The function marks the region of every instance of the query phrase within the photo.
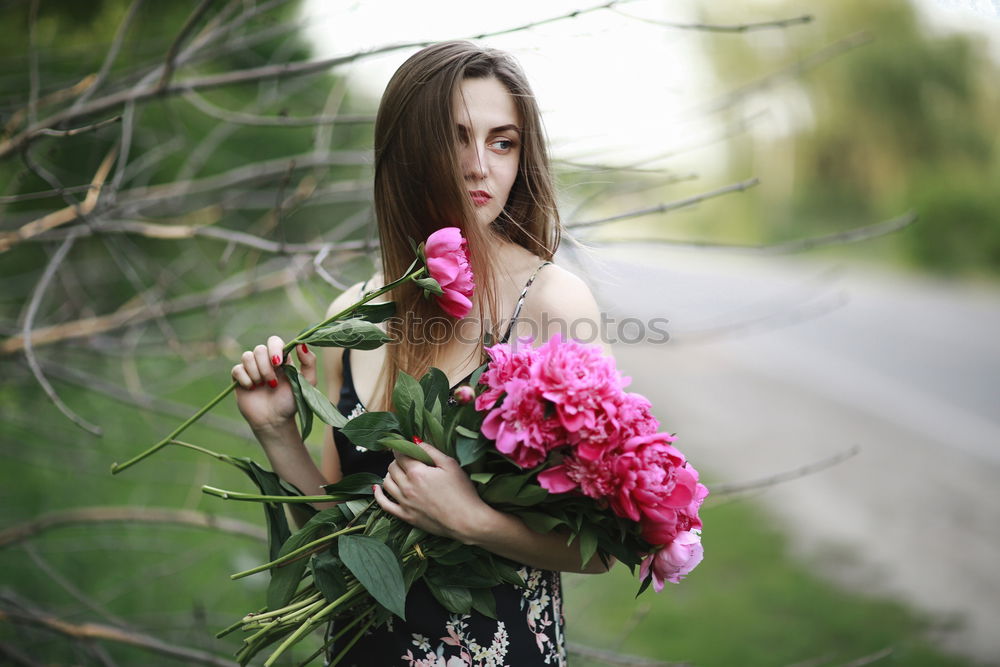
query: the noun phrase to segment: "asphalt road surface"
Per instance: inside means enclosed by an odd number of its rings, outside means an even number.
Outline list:
[[[786,527],[796,549],[834,580],[855,589],[897,597],[936,619],[936,641],[990,664],[1000,664],[1000,407],[1000,285],[973,286],[883,272],[830,259],[752,256],[619,245],[588,257],[566,257],[591,276],[599,302],[609,318],[605,333],[619,339],[613,346],[620,367],[633,377],[632,388],[650,397],[665,428],[677,432],[681,449],[716,481],[745,482],[805,466],[857,447],[858,454],[823,471],[767,488],[757,496]]]

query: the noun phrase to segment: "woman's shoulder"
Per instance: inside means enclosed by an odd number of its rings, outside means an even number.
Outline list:
[[[561,265],[553,263],[544,266],[538,271],[530,290],[531,299],[537,308],[543,308],[545,312],[565,315],[598,316],[599,310],[592,291],[586,281],[574,272]]]
[[[573,338],[600,344],[607,353],[611,350],[601,338],[602,314],[592,291],[586,281],[574,272],[556,263],[543,267],[537,274],[525,301],[522,317],[533,323],[518,327],[518,335],[532,335],[537,330],[541,335],[539,342],[546,340],[559,332],[564,339]]]

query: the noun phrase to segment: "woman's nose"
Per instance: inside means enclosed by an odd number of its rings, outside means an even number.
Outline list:
[[[462,148],[463,160],[463,171],[467,178],[478,180],[485,178],[487,171],[486,157],[483,152],[474,145],[467,145]]]

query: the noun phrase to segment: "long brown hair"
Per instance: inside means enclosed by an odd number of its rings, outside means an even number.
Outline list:
[[[375,123],[374,144],[375,165],[374,205],[380,238],[382,272],[386,281],[400,277],[414,257],[408,238],[420,242],[441,226],[458,226],[469,241],[470,261],[476,280],[476,295],[473,302],[485,334],[499,340],[501,317],[497,284],[498,262],[489,249],[499,236],[521,246],[542,258],[550,261],[560,241],[560,225],[541,118],[536,100],[519,65],[506,53],[461,41],[450,41],[426,47],[406,60],[393,75],[382,97]],[[521,146],[518,172],[503,211],[488,229],[476,224],[475,211],[467,193],[459,161],[459,140],[452,99],[463,79],[495,77],[508,89],[520,114]],[[455,334],[456,321],[445,317],[433,301],[422,299],[419,289],[408,282],[390,295],[397,304],[397,318],[387,322],[387,331],[397,339],[387,347],[386,361],[377,381],[382,390],[376,404],[389,410],[397,369],[418,377],[440,360],[442,351]],[[427,322],[443,325],[445,335],[428,336]]]

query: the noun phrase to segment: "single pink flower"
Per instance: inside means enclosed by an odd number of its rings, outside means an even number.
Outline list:
[[[506,394],[501,404],[489,412],[481,424],[481,431],[488,438],[494,441],[497,449],[523,468],[533,467],[545,460],[549,450],[565,440],[556,421],[545,418],[545,405],[535,387],[529,381],[513,377],[505,383]]]
[[[467,404],[471,402],[475,399],[475,393],[472,387],[468,385],[460,385],[452,392],[456,402],[460,404]]]
[[[610,499],[612,507],[618,515],[639,521],[642,515],[661,507],[683,508],[689,505],[694,497],[697,484],[697,474],[687,467],[684,455],[670,444],[676,438],[666,432],[630,438],[623,446],[622,450],[611,462],[617,486],[616,492]]]
[[[646,557],[643,561],[640,568],[640,577],[644,580],[652,575],[652,584],[655,591],[660,592],[664,587],[664,582],[679,583],[681,579],[692,571],[703,559],[703,548],[698,533],[693,531],[684,531],[677,534],[675,538],[667,545]]]
[[[471,311],[472,305],[471,298],[475,287],[473,273],[469,262],[467,242],[457,227],[444,227],[432,233],[425,242],[424,249],[429,276],[437,281],[444,293],[436,298],[440,306],[446,313],[456,318],[463,318]]]

